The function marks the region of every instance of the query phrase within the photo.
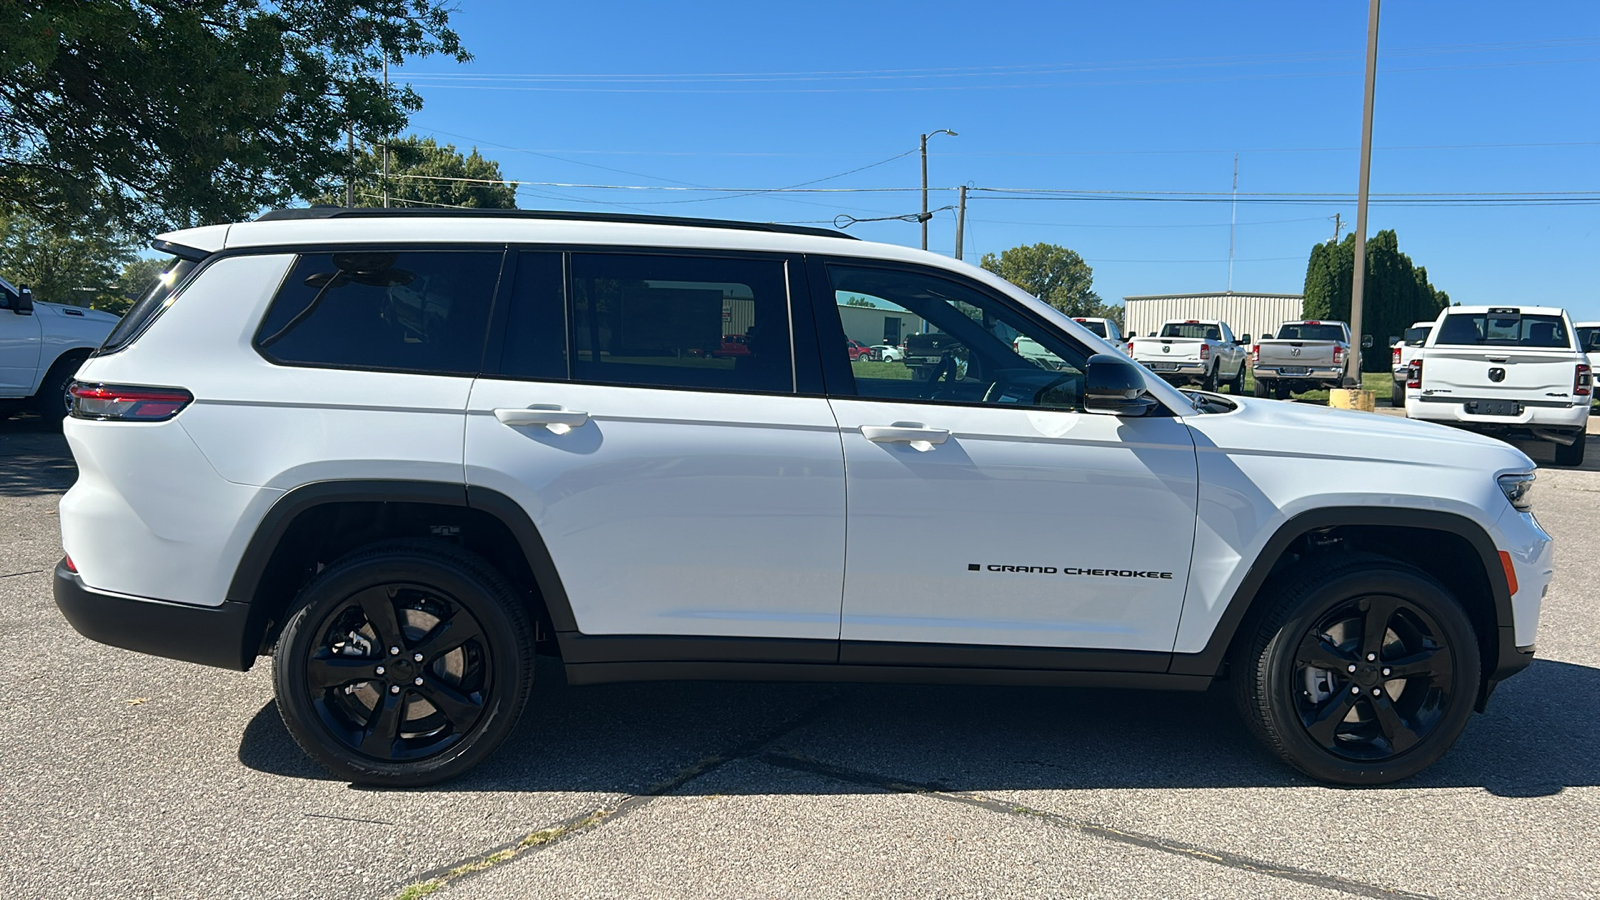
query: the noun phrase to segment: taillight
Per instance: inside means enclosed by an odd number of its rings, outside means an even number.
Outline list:
[[[1591,367],[1586,364],[1577,364],[1576,369],[1574,388],[1574,396],[1592,396],[1593,385]]]
[[[1204,343],[1200,346],[1199,353],[1199,358],[1201,361],[1205,361],[1209,359],[1210,351],[1209,345]]]
[[[1344,348],[1336,345],[1333,349],[1333,364],[1335,367],[1343,365],[1344,353]]]
[[[1127,353],[1130,355],[1134,352],[1134,345],[1132,341],[1128,341],[1126,346],[1127,348]]]
[[[74,399],[70,416],[75,418],[108,421],[164,421],[176,415],[193,400],[193,395],[184,389],[75,383],[70,386],[70,394]]]
[[[1411,362],[1408,371],[1406,386],[1407,389],[1420,389],[1421,383],[1423,360],[1417,359]]]
[[[1402,360],[1402,351],[1400,347],[1396,347],[1392,349],[1392,367],[1398,367]]]
[[[1253,344],[1250,352],[1251,362],[1253,366],[1259,364],[1260,352],[1260,348],[1259,344]]]
[[[63,561],[64,567],[70,572],[77,573],[78,571],[75,564],[69,555],[65,555]]]

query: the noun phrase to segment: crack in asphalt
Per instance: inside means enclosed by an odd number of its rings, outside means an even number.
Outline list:
[[[1437,900],[1431,896],[1279,864],[1174,840],[1132,832],[1097,823],[1073,819],[1013,802],[995,799],[971,792],[955,791],[938,784],[913,782],[837,766],[795,754],[764,752],[754,757],[759,761],[775,767],[817,775],[838,781],[970,806],[1007,815],[1040,819],[1056,826],[1089,836],[1239,870],[1379,900]]]
[[[613,806],[601,806],[482,853],[417,875],[401,889],[394,900],[415,900],[433,893],[451,883],[544,848],[629,814],[699,778],[735,761],[760,758],[765,747],[817,720],[825,711],[851,692],[841,689],[813,705],[804,712],[769,731],[737,745],[729,750],[700,759],[666,780],[639,793],[626,797]]]

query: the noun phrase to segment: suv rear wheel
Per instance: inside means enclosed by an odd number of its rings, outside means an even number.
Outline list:
[[[272,664],[279,713],[296,741],[311,757],[339,777],[358,783],[395,787],[423,786],[452,778],[489,756],[511,731],[530,693],[534,668],[534,639],[527,612],[508,582],[486,561],[451,544],[402,540],[352,552],[325,569],[300,592],[300,608],[286,623]]]
[[[1291,569],[1272,589],[1279,598],[1234,660],[1235,695],[1247,724],[1264,744],[1296,768],[1319,780],[1348,785],[1383,784],[1407,778],[1434,762],[1455,742],[1469,717],[1479,683],[1480,662],[1477,637],[1463,608],[1440,583],[1416,568],[1370,553],[1342,553],[1331,564],[1326,558]]]

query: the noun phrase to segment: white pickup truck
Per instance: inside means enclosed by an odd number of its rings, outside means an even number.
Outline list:
[[[1401,339],[1393,344],[1391,348],[1393,384],[1391,396],[1391,407],[1396,408],[1405,408],[1405,388],[1411,365],[1420,354],[1421,350],[1433,328],[1434,320],[1414,322],[1404,333]]]
[[[1591,368],[1591,375],[1600,367],[1600,322],[1581,322],[1575,324],[1578,337],[1579,347],[1585,352]]]
[[[1406,388],[1408,417],[1451,425],[1503,437],[1527,437],[1556,443],[1555,464],[1572,466],[1582,464],[1593,389],[1591,365],[1578,344],[1577,333],[1564,310],[1551,307],[1472,307],[1451,307],[1441,314],[1418,359],[1412,363]]]
[[[1132,337],[1127,344],[1127,353],[1166,381],[1180,387],[1187,384],[1199,384],[1203,391],[1218,391],[1219,384],[1227,385],[1234,394],[1242,393],[1248,361],[1245,345],[1249,342],[1249,334],[1236,339],[1228,324],[1219,320],[1173,319],[1163,324],[1156,337]]]
[[[1258,397],[1272,396],[1283,400],[1293,392],[1343,387],[1353,383],[1349,326],[1341,321],[1300,320],[1283,323],[1277,331],[1277,337],[1260,339],[1252,348],[1250,353],[1254,382],[1253,394]]]
[[[41,416],[53,422],[61,422],[73,403],[67,390],[78,367],[100,346],[119,320],[108,312],[58,304],[34,301],[29,291],[0,278],[0,415],[8,414],[20,406],[31,405]]]

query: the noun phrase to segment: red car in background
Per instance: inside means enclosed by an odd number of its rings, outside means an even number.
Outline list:
[[[847,339],[848,352],[850,361],[866,360],[870,360],[873,354],[871,348],[859,341],[851,339]]]

